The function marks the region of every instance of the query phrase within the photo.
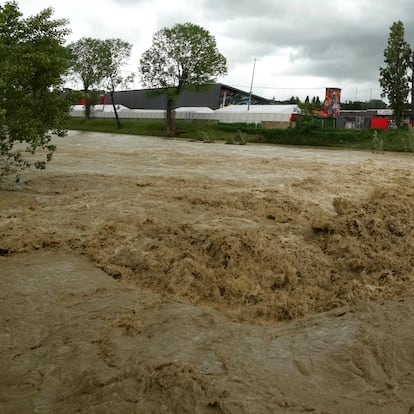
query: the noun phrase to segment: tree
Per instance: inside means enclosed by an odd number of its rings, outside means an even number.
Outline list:
[[[393,23],[391,27],[387,46],[384,51],[384,55],[386,66],[380,68],[380,76],[379,81],[383,91],[381,95],[383,97],[387,96],[389,101],[390,106],[394,111],[395,120],[397,125],[401,124],[403,114],[403,110],[407,101],[408,94],[410,89],[409,82],[408,70],[410,66],[411,56],[411,48],[404,38],[404,26],[401,20]]]
[[[310,102],[309,97],[307,97],[304,102],[297,102],[298,107],[301,109],[302,114],[306,114],[311,115],[315,109],[316,110],[321,109],[321,105],[317,103],[316,102],[316,97],[313,97],[311,101]]]
[[[387,108],[387,104],[385,102],[380,99],[370,99],[367,104],[367,108],[370,109],[385,109]]]
[[[93,93],[92,89],[101,85],[106,74],[105,60],[106,54],[106,47],[103,40],[85,37],[69,45],[69,50],[71,54],[71,69],[72,75],[79,78],[82,82],[85,95],[85,118],[89,120],[91,107],[93,103]]]
[[[108,39],[104,41],[105,52],[104,61],[105,70],[104,73],[104,78],[107,84],[107,88],[110,94],[116,120],[117,126],[119,129],[121,125],[115,102],[115,95],[114,93],[116,88],[121,85],[125,85],[133,81],[134,77],[134,74],[122,75],[122,71],[121,69],[128,60],[131,53],[132,45],[129,43],[120,39]]]
[[[52,137],[65,135],[64,125],[69,113],[70,101],[63,91],[63,78],[68,68],[68,58],[64,44],[68,32],[66,20],[52,20],[53,9],[48,8],[33,16],[24,19],[15,2],[6,2],[0,9],[0,176],[16,173],[20,170],[32,166],[43,169],[51,158],[56,147],[51,142]],[[41,155],[36,150],[42,150]]]
[[[172,28],[163,28],[154,34],[151,48],[144,52],[140,61],[140,74],[144,86],[151,88],[161,88],[167,99],[166,118],[166,130],[167,136],[175,136],[175,123],[174,110],[176,101],[182,91],[186,89],[195,90],[200,90],[215,81],[216,77],[227,74],[226,59],[217,49],[215,38],[205,29],[191,23],[175,24]]]
[[[291,104],[296,104],[301,102],[299,98],[300,97],[297,97],[291,96],[289,100],[283,101],[284,103]]]

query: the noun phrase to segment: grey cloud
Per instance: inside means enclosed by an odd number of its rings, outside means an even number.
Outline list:
[[[279,76],[316,77],[326,80],[334,79],[352,85],[360,83],[378,85],[379,67],[384,64],[383,57],[391,24],[398,20],[403,21],[406,32],[406,40],[414,47],[414,0],[336,0],[321,3],[310,0],[199,0],[176,0],[167,2],[162,0],[107,0],[111,6],[107,10],[97,7],[94,14],[82,13],[81,8],[71,7],[68,17],[78,18],[78,27],[88,27],[91,34],[101,37],[119,37],[134,43],[136,54],[149,45],[152,34],[163,27],[170,27],[176,23],[191,22],[205,27],[216,38],[220,52],[227,58],[229,70],[228,80],[244,78],[240,71],[245,71],[255,58],[259,58],[258,76],[262,67],[266,72],[266,79]],[[273,58],[282,56],[288,64],[276,68],[278,60]],[[89,4],[94,11],[99,0],[91,0]],[[110,10],[116,10],[117,21],[113,21]],[[33,0],[19,0],[23,3],[31,4]],[[59,1],[55,7],[64,9]],[[275,67],[263,67],[267,64]]]
[[[228,60],[229,72],[241,65],[247,68],[254,58],[263,59],[257,69],[259,75],[262,65],[269,61],[264,57],[284,56],[289,52],[290,64],[288,68],[269,67],[263,68],[276,79],[283,76],[318,77],[349,85],[355,89],[358,84],[378,86],[379,67],[383,64],[383,51],[386,46],[390,25],[397,20],[403,20],[406,31],[406,40],[414,46],[414,2],[410,0],[395,0],[389,2],[374,0],[338,0],[330,2],[319,3],[308,0],[296,0],[289,2],[277,0],[242,0],[234,1],[212,0],[193,0],[186,10],[175,9],[167,14],[157,10],[158,23],[160,27],[169,26],[177,22],[191,21],[207,28],[218,40],[220,50]]]
[[[264,18],[279,16],[283,15],[287,10],[285,3],[272,0],[254,0],[256,1],[248,0],[229,1],[217,0],[204,0],[201,7],[204,9],[204,14],[207,19],[212,18],[221,20],[224,19],[230,19],[235,16],[240,17],[247,17],[256,16]]]
[[[209,19],[215,14],[221,21],[221,35],[233,39],[234,47],[230,52],[231,58],[241,63],[245,63],[255,57],[278,55],[287,49],[292,49],[291,58],[292,65],[289,71],[290,75],[336,77],[349,80],[362,81],[377,81],[379,68],[383,63],[383,51],[386,46],[390,25],[397,20],[403,20],[406,31],[406,40],[414,46],[414,3],[410,0],[398,0],[384,4],[372,1],[326,3],[322,6],[305,2],[251,1],[241,1],[236,5],[214,0],[204,3],[210,7]],[[276,68],[275,73],[284,74]]]

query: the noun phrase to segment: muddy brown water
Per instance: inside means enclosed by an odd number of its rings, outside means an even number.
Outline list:
[[[412,155],[260,145],[236,146],[156,138],[70,132],[69,137],[58,141],[58,151],[46,171],[24,172],[22,184],[3,183],[0,193],[0,351],[0,413],[304,413],[414,413],[414,390],[413,159]]]

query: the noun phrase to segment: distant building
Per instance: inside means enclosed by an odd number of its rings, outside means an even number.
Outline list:
[[[388,129],[388,125],[393,115],[393,111],[390,109],[369,109],[367,110],[341,110],[336,126],[340,128],[354,129],[359,130],[367,128],[375,128]]]
[[[183,90],[177,100],[176,107],[207,107],[214,110],[231,105],[248,105],[250,93],[227,85],[216,83],[201,91],[195,91]],[[162,110],[166,108],[166,99],[165,95],[160,94],[161,89],[142,89],[138,90],[133,90],[117,91],[114,96],[115,104],[122,105],[131,109],[139,109]],[[251,105],[269,105],[274,101],[252,94],[251,97]],[[108,104],[112,103],[110,96],[108,94],[106,102]]]

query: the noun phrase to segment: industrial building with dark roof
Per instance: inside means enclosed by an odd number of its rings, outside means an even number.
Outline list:
[[[250,98],[250,93],[238,89],[230,86],[219,83],[215,83],[200,91],[183,90],[180,94],[176,103],[176,107],[208,107],[214,110],[229,105],[247,105]],[[118,91],[114,93],[115,104],[122,105],[131,109],[148,109],[157,110],[166,108],[166,97],[162,89],[142,89],[138,90],[132,90]],[[272,100],[251,94],[251,105],[267,105],[272,103]],[[108,95],[106,103],[112,103],[110,96]]]

